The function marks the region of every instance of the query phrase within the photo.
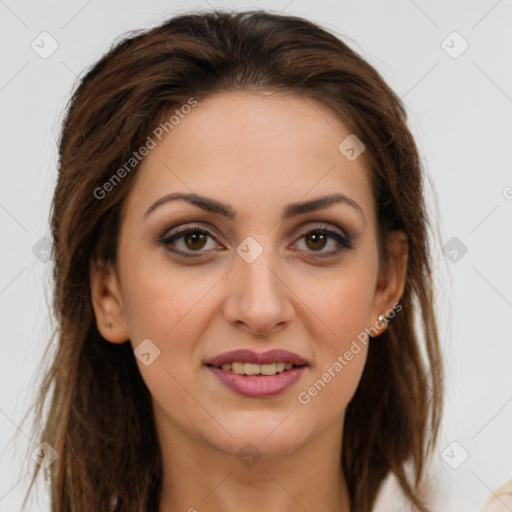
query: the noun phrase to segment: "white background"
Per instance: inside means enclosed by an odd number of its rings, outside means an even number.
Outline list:
[[[428,489],[439,511],[465,512],[478,510],[496,488],[512,478],[512,335],[512,229],[511,117],[512,111],[512,0],[452,1],[401,0],[391,1],[324,1],[194,2],[73,0],[69,2],[0,0],[0,58],[1,160],[0,215],[2,263],[0,269],[1,354],[0,359],[0,512],[19,511],[31,461],[24,456],[27,446],[35,445],[27,429],[17,430],[34,390],[34,378],[49,334],[50,266],[36,257],[31,248],[43,237],[49,237],[48,213],[56,175],[56,144],[63,111],[77,77],[109,48],[114,40],[128,30],[153,26],[182,9],[216,7],[265,8],[303,16],[333,30],[373,65],[403,100],[408,110],[410,127],[417,140],[435,194],[428,189],[429,201],[438,212],[439,240],[435,253],[436,269],[433,275],[439,291],[438,308],[447,372],[447,396],[441,440],[434,458]],[[390,479],[380,498],[379,512],[406,510]],[[43,60],[30,45],[45,30],[59,43],[56,52]],[[455,264],[443,255],[442,247],[454,236],[469,249]],[[456,59],[451,57],[464,42],[451,32],[457,31],[470,47]],[[31,510],[48,511],[45,493]],[[470,455],[457,470],[449,466],[459,464],[464,450]]]

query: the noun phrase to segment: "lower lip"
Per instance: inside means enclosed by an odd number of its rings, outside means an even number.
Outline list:
[[[295,367],[275,375],[269,376],[263,376],[259,375],[255,376],[240,375],[230,371],[226,371],[212,366],[208,366],[209,370],[218,378],[220,382],[233,391],[243,396],[259,398],[273,396],[280,394],[292,387],[301,378],[302,374],[306,371],[307,365]]]

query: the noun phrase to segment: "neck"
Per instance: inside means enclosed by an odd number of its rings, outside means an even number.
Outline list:
[[[230,439],[233,448],[221,449],[201,439],[192,439],[181,430],[168,424],[160,423],[159,434],[162,449],[163,479],[158,512],[219,512],[233,512],[242,510],[246,512],[298,512],[324,510],[332,512],[350,512],[350,503],[346,481],[341,468],[341,444],[343,425],[342,415],[311,440],[296,449],[277,453],[261,440],[255,442],[257,456],[251,459],[249,448],[245,447],[246,456],[236,455],[248,441],[238,442]]]

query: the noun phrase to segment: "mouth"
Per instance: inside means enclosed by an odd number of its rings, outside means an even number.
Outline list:
[[[274,397],[283,393],[297,384],[308,367],[308,365],[294,366],[290,369],[285,369],[281,372],[270,375],[265,375],[261,373],[255,374],[238,374],[231,370],[224,370],[215,366],[207,365],[208,370],[213,374],[220,383],[232,392],[250,398],[257,399]]]
[[[295,386],[309,366],[307,361],[299,355],[283,349],[278,348],[261,353],[246,349],[234,350],[220,354],[205,362],[206,366],[219,382],[231,391],[243,396],[253,398],[263,398],[276,396]]]

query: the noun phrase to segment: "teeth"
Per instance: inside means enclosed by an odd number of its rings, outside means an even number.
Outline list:
[[[272,363],[270,364],[261,365],[260,367],[260,371],[262,375],[274,375],[278,372],[277,371],[276,363]]]
[[[263,375],[270,376],[288,370],[292,369],[294,365],[292,363],[278,362],[262,365],[250,363],[236,362],[231,363],[226,363],[221,366],[222,370],[233,372],[240,375]]]
[[[259,364],[246,363],[242,366],[244,366],[244,373],[247,375],[256,375],[260,373],[260,368],[261,368]]]
[[[244,374],[244,363],[240,362],[233,362],[231,366],[231,371],[238,374]]]

